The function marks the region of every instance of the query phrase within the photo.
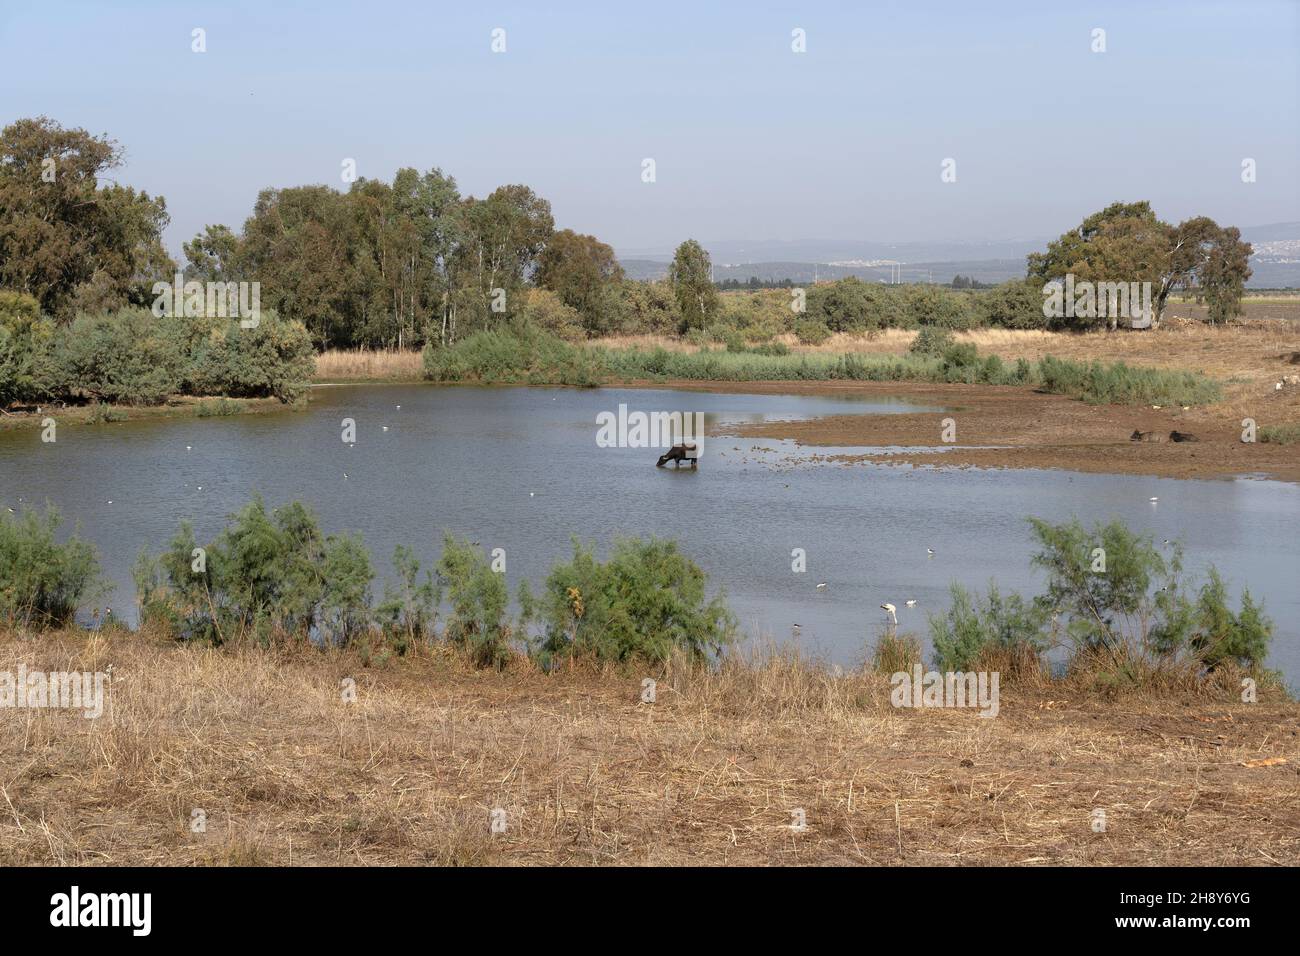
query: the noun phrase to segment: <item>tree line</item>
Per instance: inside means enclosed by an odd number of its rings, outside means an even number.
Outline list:
[[[627,280],[610,246],[595,237],[556,227],[550,203],[524,184],[503,185],[482,198],[462,194],[454,178],[439,169],[400,168],[390,182],[359,177],[344,190],[318,185],[263,189],[241,227],[213,223],[183,245],[184,264],[173,261],[161,239],[169,220],[165,199],[111,181],[124,156],[117,142],[40,117],[19,120],[0,131],[0,288],[31,298],[42,314],[65,326],[79,316],[151,305],[154,283],[170,281],[176,270],[198,282],[258,282],[264,308],[306,329],[315,348],[448,346],[470,334],[521,318],[572,339],[621,333],[706,334],[721,327],[768,336],[792,332],[808,342],[825,333],[928,324],[1082,329],[1105,323],[1089,316],[1048,317],[1043,313],[1043,284],[1071,275],[1082,281],[1152,282],[1156,325],[1172,292],[1185,289],[1207,302],[1215,322],[1238,316],[1252,249],[1236,230],[1199,216],[1174,225],[1159,220],[1147,202],[1114,203],[1028,257],[1026,277],[990,288],[961,276],[951,288],[902,286],[893,289],[851,278],[798,290],[786,282],[764,289],[755,282],[714,284],[708,252],[693,239],[679,245],[665,280],[647,282]]]

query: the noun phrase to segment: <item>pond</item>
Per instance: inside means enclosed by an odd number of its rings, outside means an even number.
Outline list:
[[[1263,480],[1196,481],[1055,471],[940,469],[813,460],[829,451],[770,440],[708,436],[698,470],[655,467],[658,449],[597,447],[597,415],[619,410],[703,412],[712,432],[731,423],[852,413],[880,415],[919,409],[900,402],[807,396],[728,394],[662,389],[550,389],[364,385],[315,388],[308,410],[206,419],[164,419],[61,429],[56,444],[42,444],[37,430],[0,432],[0,507],[50,500],[94,543],[117,591],[108,602],[121,617],[134,618],[130,568],[142,548],[159,551],[186,518],[202,542],[256,492],[274,507],[299,498],[318,512],[326,531],[360,531],[383,579],[395,544],[409,544],[429,565],[438,557],[443,529],[506,553],[511,594],[522,576],[539,586],[552,562],[570,555],[573,534],[605,551],[614,535],[670,536],[723,588],[747,635],[762,641],[796,641],[812,654],[846,665],[861,661],[882,630],[884,601],[897,605],[900,628],[925,637],[927,614],[944,610],[951,581],[982,589],[993,578],[1002,588],[1034,593],[1043,583],[1028,561],[1034,548],[1026,518],[1122,520],[1160,540],[1182,538],[1188,571],[1199,576],[1212,563],[1226,576],[1234,596],[1247,584],[1277,624],[1270,662],[1300,684],[1296,530],[1300,527],[1300,487]],[[356,444],[341,441],[344,418],[356,420]],[[792,549],[806,551],[807,572],[792,572]]]

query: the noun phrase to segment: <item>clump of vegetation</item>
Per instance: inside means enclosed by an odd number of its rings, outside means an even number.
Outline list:
[[[598,384],[603,374],[599,354],[583,346],[572,344],[525,323],[520,323],[498,329],[479,332],[446,349],[433,343],[426,346],[423,358],[426,378],[442,382],[484,382],[592,386]]]
[[[1011,280],[979,294],[976,300],[975,307],[983,325],[1013,329],[1049,329],[1054,327],[1057,321],[1044,315],[1044,297],[1040,283],[1027,280]]]
[[[736,624],[721,595],[707,599],[705,573],[678,551],[675,541],[622,539],[615,542],[609,560],[603,563],[575,539],[573,560],[553,567],[533,611],[545,628],[538,650],[544,665],[562,656],[589,656],[608,661],[622,661],[634,658],[665,662],[676,648],[701,659],[717,653],[732,640]]]
[[[357,536],[324,535],[314,514],[298,502],[270,511],[258,497],[233,517],[213,542],[200,548],[187,522],[160,556],[141,555],[134,570],[142,621],[163,627],[180,639],[224,643],[248,639],[264,645],[304,639],[332,645],[359,643],[368,653],[377,643],[401,656],[440,638],[461,649],[479,666],[502,668],[519,651],[529,651],[548,667],[562,655],[611,661],[668,659],[675,651],[699,660],[719,652],[732,638],[736,624],[721,595],[706,599],[706,575],[670,541],[619,540],[607,562],[601,563],[575,541],[573,560],[553,566],[542,595],[535,597],[526,581],[520,582],[517,598],[519,616],[512,620],[505,576],[475,545],[445,534],[441,557],[432,571],[423,571],[413,551],[399,545],[392,559],[397,581],[387,583],[378,605],[371,600],[373,574],[369,554]],[[446,612],[440,635],[436,628],[445,600]],[[537,637],[528,632],[534,622],[543,630]]]
[[[919,640],[913,635],[899,635],[890,630],[880,637],[873,652],[871,664],[874,671],[881,674],[890,675],[901,672],[908,672],[923,659]]]
[[[938,327],[928,326],[922,328],[913,340],[909,348],[910,354],[938,356],[955,343],[951,331]]]
[[[90,597],[99,587],[99,566],[93,548],[75,535],[60,543],[55,536],[61,520],[57,510],[48,506],[42,514],[26,508],[19,514],[8,512],[0,515],[0,622],[10,627],[53,628],[69,624],[82,602]]]
[[[602,382],[675,379],[691,381],[913,381],[1003,385],[1036,384],[1050,391],[1096,403],[1198,404],[1218,399],[1219,384],[1197,373],[1094,363],[1090,365],[1047,357],[1034,365],[1023,359],[1009,367],[996,355],[980,356],[974,344],[950,342],[941,331],[922,330],[930,347],[943,347],[939,354],[915,350],[904,356],[809,353],[790,353],[779,348],[705,349],[692,353],[668,350],[661,347],[614,349],[566,342],[525,324],[513,324],[491,332],[478,333],[450,348],[429,346],[424,353],[425,376],[436,381],[500,382],[542,384],[598,385]]]
[[[263,312],[256,328],[244,329],[238,320],[170,317],[157,318],[141,308],[80,317],[61,327],[50,320],[31,316],[31,300],[9,296],[0,300],[0,405],[49,401],[103,405],[158,405],[174,394],[256,397],[273,396],[288,403],[304,395],[315,369],[310,339],[302,326]]]
[[[831,331],[824,323],[811,319],[806,319],[796,323],[794,330],[796,337],[801,344],[816,346],[825,343],[831,336]]]
[[[236,401],[223,397],[212,400],[202,400],[197,403],[195,409],[196,416],[200,418],[219,417],[226,417],[239,414],[243,411],[243,405]]]
[[[99,402],[92,408],[87,420],[90,424],[98,424],[124,421],[128,419],[128,415],[124,410],[118,409],[105,402]]]
[[[442,555],[437,567],[438,578],[446,587],[451,609],[444,636],[451,642],[468,650],[473,660],[481,666],[502,667],[508,659],[513,630],[506,618],[509,598],[504,575],[494,572],[482,551],[466,541],[457,540],[451,534],[445,534]]]
[[[1292,423],[1291,424],[1271,425],[1261,426],[1258,431],[1259,442],[1284,445],[1300,442],[1300,424]]]
[[[161,622],[180,638],[206,640],[217,644],[246,638],[267,645],[283,639],[314,638],[324,642],[345,643],[368,628],[370,617],[370,586],[373,574],[368,553],[357,536],[323,535],[315,515],[299,501],[269,512],[259,496],[233,516],[216,540],[200,549],[187,521],[161,557],[140,556],[134,571],[143,620]]]
[[[1204,678],[1223,668],[1236,668],[1276,683],[1275,675],[1262,669],[1274,626],[1245,589],[1236,612],[1229,605],[1226,584],[1213,567],[1199,589],[1183,580],[1181,550],[1176,547],[1166,556],[1149,537],[1133,532],[1119,520],[1085,529],[1077,520],[1062,525],[1030,518],[1039,547],[1032,562],[1047,573],[1047,591],[1029,601],[1015,594],[1004,597],[993,584],[983,599],[954,584],[949,611],[929,618],[938,666],[950,670],[969,670],[991,652],[1003,659],[1038,661],[1043,653],[1063,642],[1070,651],[1070,667],[1087,671],[1108,688],[1136,685],[1156,674],[1184,669]]]
[[[1223,394],[1218,383],[1198,372],[1129,366],[1121,361],[1107,366],[1099,362],[1081,363],[1045,356],[1037,365],[1038,376],[1045,390],[1079,399],[1092,404],[1158,404],[1197,405],[1218,401]]]
[[[950,587],[951,605],[945,614],[930,617],[931,635],[939,667],[944,670],[963,671],[973,670],[981,658],[991,650],[1006,653],[1013,658],[1026,654],[1036,657],[1050,647],[1050,639],[1043,631],[1048,616],[1043,606],[1014,592],[1004,596],[994,583],[990,583],[987,593],[981,597],[956,584]]]
[[[404,654],[419,644],[431,642],[434,638],[438,611],[442,598],[441,587],[427,570],[422,581],[420,577],[420,564],[413,551],[406,546],[397,545],[391,562],[397,577],[397,584],[386,583],[383,598],[376,608],[376,620],[384,636],[399,654]]]

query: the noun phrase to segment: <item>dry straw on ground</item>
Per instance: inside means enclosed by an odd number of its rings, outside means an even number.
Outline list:
[[[397,350],[330,350],[316,356],[316,381],[323,383],[330,383],[348,381],[412,381],[421,379],[423,369],[421,353],[417,351]]]
[[[1102,701],[1056,685],[1003,690],[999,717],[982,720],[973,711],[892,709],[887,678],[869,671],[835,672],[780,655],[714,670],[679,665],[659,670],[655,703],[641,702],[641,674],[583,667],[545,676],[521,661],[503,673],[475,670],[443,648],[366,669],[352,653],[188,648],[140,636],[90,636],[68,633],[34,639],[0,638],[0,669],[113,670],[110,709],[97,721],[66,712],[0,709],[0,864],[1144,864],[1300,864],[1300,707],[1284,700],[1245,704],[1179,694]],[[505,810],[506,832],[491,833],[490,814]],[[342,700],[341,681],[355,679],[357,702]],[[206,813],[206,833],[190,832],[194,810]],[[790,827],[799,808],[808,822],[803,833]],[[1097,809],[1105,811],[1105,831],[1093,829]]]

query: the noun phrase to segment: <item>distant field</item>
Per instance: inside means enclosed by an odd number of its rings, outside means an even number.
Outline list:
[[[1300,293],[1272,292],[1256,296],[1248,295],[1242,300],[1245,311],[1244,320],[1287,320],[1300,323]],[[1208,320],[1208,311],[1205,305],[1197,303],[1193,300],[1171,300],[1166,307],[1166,317],[1177,317],[1200,320]]]

